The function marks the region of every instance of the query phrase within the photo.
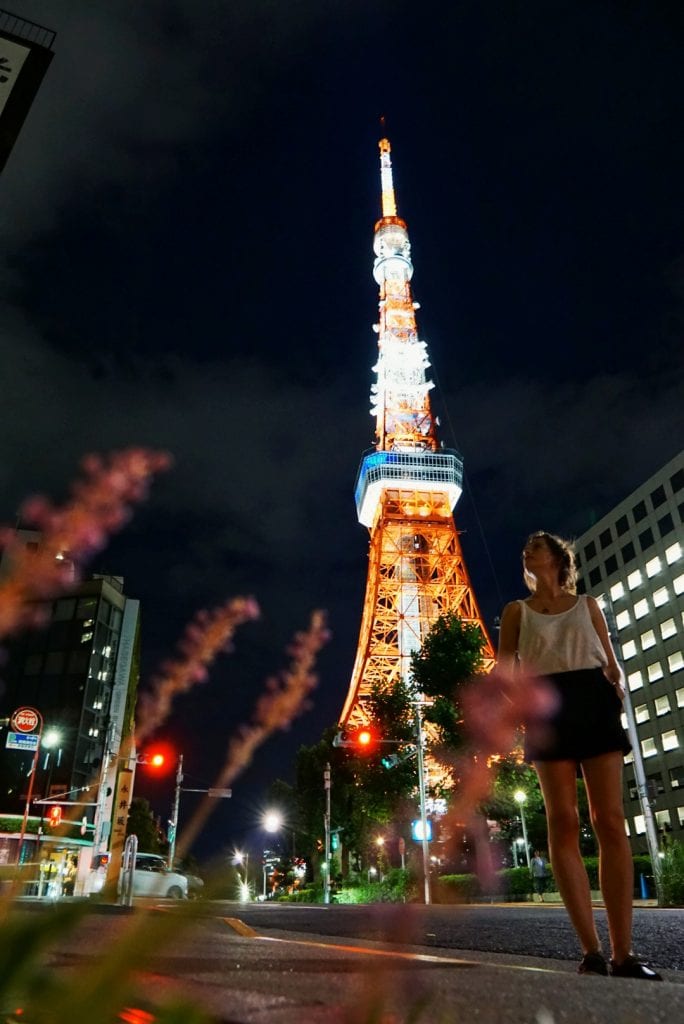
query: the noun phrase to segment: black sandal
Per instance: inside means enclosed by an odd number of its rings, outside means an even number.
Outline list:
[[[608,970],[606,961],[601,952],[596,952],[588,953],[584,955],[577,969],[579,974],[586,975],[608,976]]]
[[[612,977],[629,978],[657,981],[663,981],[661,975],[651,968],[640,962],[635,956],[629,955],[622,963],[617,964],[611,959],[610,966],[610,973]]]

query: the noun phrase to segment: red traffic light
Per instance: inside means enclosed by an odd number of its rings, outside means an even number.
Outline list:
[[[147,749],[139,759],[139,763],[145,766],[147,770],[160,775],[171,769],[175,761],[174,752],[169,744],[155,744],[154,746]]]
[[[362,748],[367,748],[373,745],[375,738],[371,730],[365,727],[358,730],[355,738],[357,745]]]
[[[56,827],[60,825],[62,820],[62,807],[58,805],[54,805],[50,807],[48,818],[50,827]]]

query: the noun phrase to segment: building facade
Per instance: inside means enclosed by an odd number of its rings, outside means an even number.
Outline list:
[[[5,643],[5,661],[1,669],[0,718],[10,719],[19,707],[35,708],[43,722],[36,761],[31,750],[0,748],[0,812],[6,827],[0,827],[0,862],[11,863],[17,859],[17,822],[32,797],[19,861],[40,865],[40,875],[57,884],[66,869],[76,868],[75,894],[93,892],[96,872],[102,878],[112,830],[118,764],[122,741],[131,735],[138,677],[139,647],[139,601],[126,597],[122,577],[96,576],[70,587],[62,596],[46,603],[44,626],[25,630]],[[27,547],[41,543],[39,535],[20,530]],[[47,882],[36,895],[46,896]]]
[[[614,629],[624,669],[627,694],[632,705],[650,801],[659,834],[684,839],[684,451],[680,453],[577,539],[576,548],[581,576],[581,589],[601,600],[609,619],[614,618]],[[626,756],[625,803],[628,830],[635,852],[646,852],[645,825],[637,793],[632,754]]]

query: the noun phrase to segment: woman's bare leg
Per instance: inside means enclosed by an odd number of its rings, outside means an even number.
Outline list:
[[[611,954],[616,963],[621,963],[631,952],[633,890],[633,860],[625,828],[622,787],[623,755],[618,751],[586,760],[582,765],[588,795],[592,825],[598,841],[600,854],[599,869],[600,884],[605,904],[612,950]]]
[[[575,762],[565,761],[535,762],[547,813],[550,859],[554,876],[568,914],[578,936],[583,954],[597,952],[600,948],[600,942],[594,921],[588,877],[583,863],[579,846],[579,817],[577,803],[577,778]]]

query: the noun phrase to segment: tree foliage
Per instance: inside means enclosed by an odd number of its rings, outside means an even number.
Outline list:
[[[411,660],[411,671],[416,690],[431,700],[433,704],[425,709],[425,720],[437,726],[441,743],[451,750],[458,750],[464,745],[463,717],[459,696],[462,689],[483,667],[483,652],[486,640],[477,624],[462,621],[455,612],[449,612],[439,617],[428,632],[420,649],[413,654]]]
[[[136,835],[138,839],[138,848],[141,852],[162,853],[162,842],[160,837],[158,824],[148,801],[140,797],[134,797],[131,802],[129,812],[126,831],[126,835]]]

